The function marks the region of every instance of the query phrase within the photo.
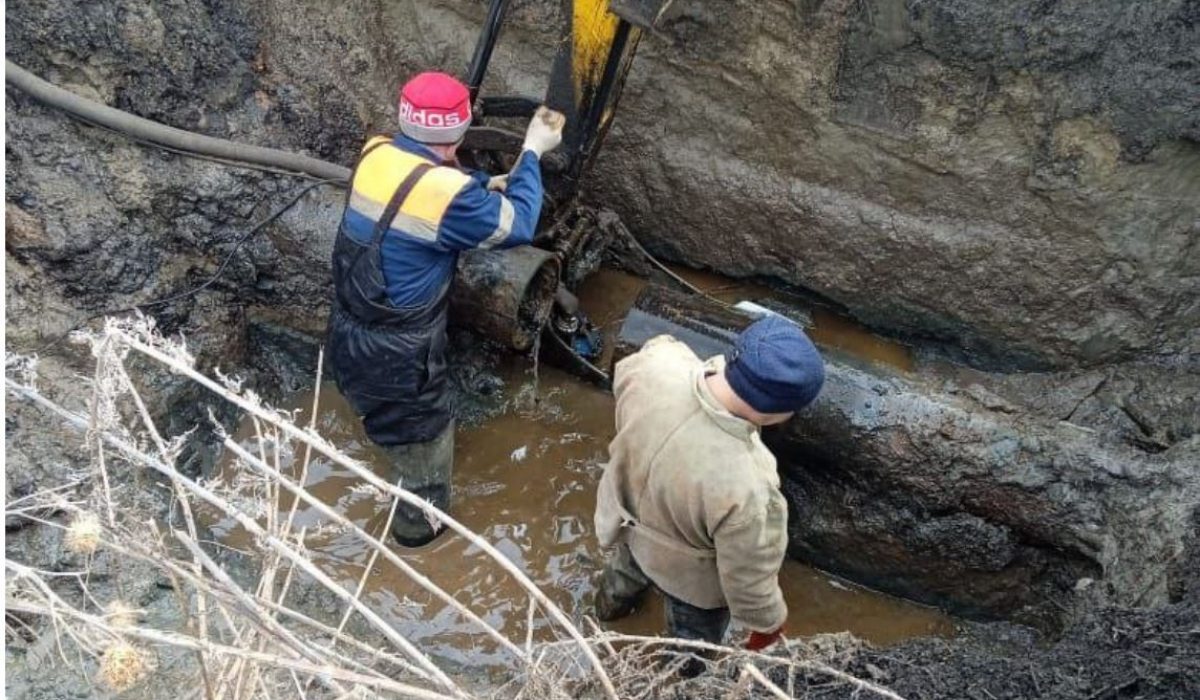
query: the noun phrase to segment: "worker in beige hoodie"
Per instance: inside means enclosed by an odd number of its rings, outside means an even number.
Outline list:
[[[609,554],[597,594],[597,615],[607,622],[630,614],[651,584],[665,593],[668,636],[721,643],[731,616],[752,630],[746,647],[761,650],[782,637],[787,610],[777,579],[786,549],[787,509],[780,489],[775,459],[760,440],[759,428],[784,421],[816,399],[825,378],[820,354],[798,326],[776,315],[755,322],[738,336],[728,360],[720,355],[703,362],[687,346],[668,335],[649,340],[639,352],[619,362],[615,370],[616,434],[609,447],[610,458],[600,483],[595,521],[598,538]]]

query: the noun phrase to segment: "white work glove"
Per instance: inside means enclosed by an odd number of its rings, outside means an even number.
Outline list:
[[[547,152],[554,149],[561,143],[563,130],[566,119],[562,113],[551,110],[544,106],[540,106],[535,113],[528,126],[522,150],[532,151],[539,158]]]
[[[490,177],[486,184],[486,188],[488,191],[501,192],[505,192],[508,182],[509,175],[507,174]]]

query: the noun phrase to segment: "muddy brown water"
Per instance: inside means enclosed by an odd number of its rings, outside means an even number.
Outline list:
[[[503,413],[474,427],[457,431],[452,513],[463,523],[485,537],[539,585],[571,616],[588,615],[601,558],[592,530],[596,486],[613,429],[613,397],[554,368],[541,367],[536,384],[528,358],[511,357],[499,369],[509,398]],[[952,634],[952,620],[936,610],[860,588],[793,561],[787,561],[779,578],[789,606],[788,630],[793,636],[846,631],[883,646],[913,636]],[[427,651],[453,662],[474,665],[506,662],[506,653],[386,562],[374,565],[363,594],[363,600]],[[421,550],[397,549],[411,564],[518,643],[526,635],[527,595],[482,552],[451,532]],[[388,506],[363,492],[358,478],[321,457],[312,458],[307,481],[310,491],[372,533],[383,532]],[[306,542],[319,566],[353,590],[371,553],[352,534],[330,530],[316,510],[300,505],[295,525],[308,529]],[[332,384],[323,385],[316,429],[350,456],[372,466],[376,474],[389,479],[385,455],[364,436],[357,418]],[[595,321],[614,330],[643,283],[639,279],[605,270],[580,295]],[[620,632],[654,635],[662,630],[662,599],[655,593],[636,614],[610,626]],[[210,517],[208,523],[219,541],[238,549],[249,545],[246,535],[230,520]],[[309,421],[312,390],[290,397],[278,407],[294,411],[299,425]],[[231,485],[244,469],[227,457],[217,466],[216,479]],[[234,438],[253,452],[256,447],[253,425],[241,424]],[[535,623],[535,638],[553,639],[549,625],[540,617]],[[291,455],[283,454],[280,467],[291,474],[300,471]],[[744,289],[719,291],[732,297],[746,298]]]

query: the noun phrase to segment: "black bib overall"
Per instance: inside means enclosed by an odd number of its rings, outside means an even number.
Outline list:
[[[433,300],[420,306],[397,308],[389,302],[383,275],[381,247],[391,222],[407,196],[432,164],[421,164],[400,183],[375,226],[370,241],[359,241],[350,235],[343,220],[336,239],[332,265],[335,294],[329,324],[327,347],[332,373],[342,394],[361,418],[369,438],[386,449],[392,461],[392,479],[446,511],[449,507],[453,446],[453,428],[446,374],[446,345],[449,281]],[[393,520],[393,534],[403,545],[416,546],[432,540],[435,534],[419,509],[400,505]]]

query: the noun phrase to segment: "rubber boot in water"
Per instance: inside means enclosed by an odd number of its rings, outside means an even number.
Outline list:
[[[445,512],[450,509],[454,425],[452,421],[441,434],[427,442],[385,447],[390,459],[392,481]],[[447,528],[426,514],[424,509],[403,502],[396,505],[391,528],[392,535],[398,544],[407,547],[419,547],[431,542]]]
[[[396,511],[393,517],[391,534],[394,540],[402,546],[411,548],[425,546],[448,529],[439,524],[436,531],[423,509],[401,503],[396,505]],[[427,500],[443,511],[448,511],[450,506],[450,488],[448,484],[436,484],[410,489],[417,495]]]
[[[640,605],[652,583],[637,564],[626,544],[622,543],[617,545],[609,555],[597,586],[595,601],[595,610],[597,618],[604,622],[611,622],[628,616]]]

